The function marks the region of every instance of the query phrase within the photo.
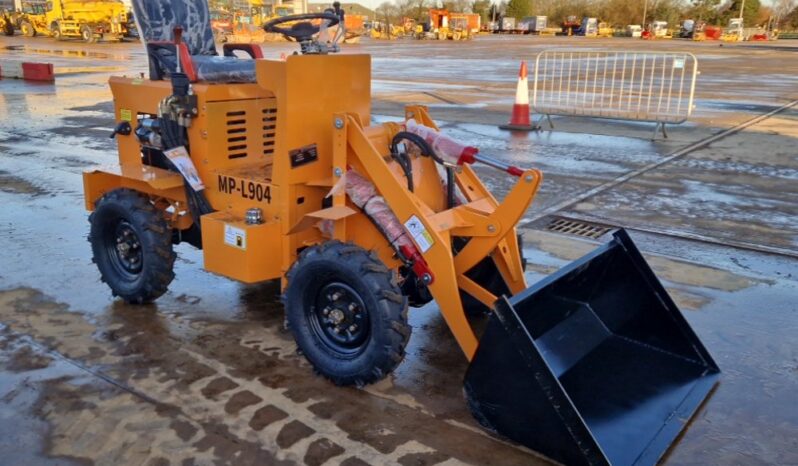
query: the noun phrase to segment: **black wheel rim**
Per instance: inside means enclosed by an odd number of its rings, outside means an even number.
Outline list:
[[[370,324],[367,310],[361,297],[352,287],[340,282],[333,281],[327,283],[320,287],[307,311],[311,328],[320,341],[329,349],[339,354],[350,356],[359,354],[365,347],[368,342],[370,334]]]
[[[134,280],[140,275],[143,265],[143,253],[140,240],[135,230],[130,223],[125,220],[119,220],[115,225],[107,229],[106,240],[105,242],[111,264],[121,276],[125,277],[130,280]]]

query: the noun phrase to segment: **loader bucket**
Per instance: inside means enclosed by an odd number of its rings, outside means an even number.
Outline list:
[[[512,298],[498,300],[465,378],[465,391],[472,414],[484,427],[565,464],[589,464],[638,465],[657,463],[717,383],[719,369],[623,229],[618,230],[613,240]]]

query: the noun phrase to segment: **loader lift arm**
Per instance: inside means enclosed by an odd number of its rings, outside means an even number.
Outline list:
[[[456,175],[456,181],[468,203],[436,213],[412,193],[398,180],[364,132],[358,120],[352,116],[347,116],[346,139],[356,160],[347,161],[354,167],[360,170],[373,182],[402,223],[415,219],[421,223],[432,244],[428,249],[421,248],[422,255],[432,269],[433,279],[428,286],[456,340],[468,359],[472,358],[478,346],[478,340],[467,320],[459,294],[459,288],[491,307],[497,297],[464,275],[492,251],[494,260],[513,293],[526,288],[519,256],[515,227],[532,201],[539,187],[542,176],[539,170],[525,170],[516,185],[500,204],[495,200],[470,167],[463,165]],[[407,111],[424,124],[430,124],[430,119],[424,107],[411,107]],[[455,256],[452,251],[451,242],[454,236],[469,238],[468,244]]]

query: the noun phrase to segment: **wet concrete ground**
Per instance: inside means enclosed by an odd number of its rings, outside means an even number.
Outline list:
[[[56,86],[0,80],[0,415],[0,451],[10,464],[191,464],[227,463],[246,464],[547,464],[534,453],[485,434],[470,417],[460,391],[466,364],[433,304],[411,312],[412,337],[407,358],[391,378],[363,389],[335,387],[314,375],[285,331],[277,285],[244,286],[201,271],[201,254],[186,245],[178,246],[177,276],[168,293],[153,306],[131,307],[111,299],[90,259],[80,173],[88,166],[117,160],[109,134],[113,113],[105,81],[112,74],[136,75],[147,67],[139,44],[84,44],[0,37],[0,60],[25,56],[55,62],[58,79]],[[794,337],[798,328],[798,204],[795,109],[788,109],[699,150],[660,163],[680,149],[798,98],[794,50],[779,43],[776,47],[682,42],[634,43],[634,48],[694,49],[702,68],[696,120],[672,131],[671,140],[651,142],[649,126],[577,119],[557,119],[557,131],[512,136],[494,128],[508,116],[518,61],[548,46],[629,47],[629,40],[483,38],[465,45],[442,43],[365,43],[347,50],[374,54],[374,110],[377,121],[401,114],[403,103],[427,102],[448,133],[478,146],[487,154],[544,170],[547,179],[523,229],[531,283],[592,249],[597,242],[546,231],[551,214],[632,228],[632,235],[723,371],[720,385],[668,457],[666,464],[798,464],[798,355]],[[490,172],[479,170],[498,194],[507,190],[507,180]],[[267,58],[291,50],[285,43],[265,47]]]

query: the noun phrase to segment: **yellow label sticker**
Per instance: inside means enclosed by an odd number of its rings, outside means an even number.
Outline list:
[[[434,244],[434,240],[431,234],[427,230],[424,224],[419,219],[416,215],[412,215],[408,221],[406,221],[404,225],[407,230],[422,253],[426,253]]]
[[[132,114],[131,110],[127,109],[121,109],[120,112],[120,117],[122,121],[131,122],[132,122]]]

